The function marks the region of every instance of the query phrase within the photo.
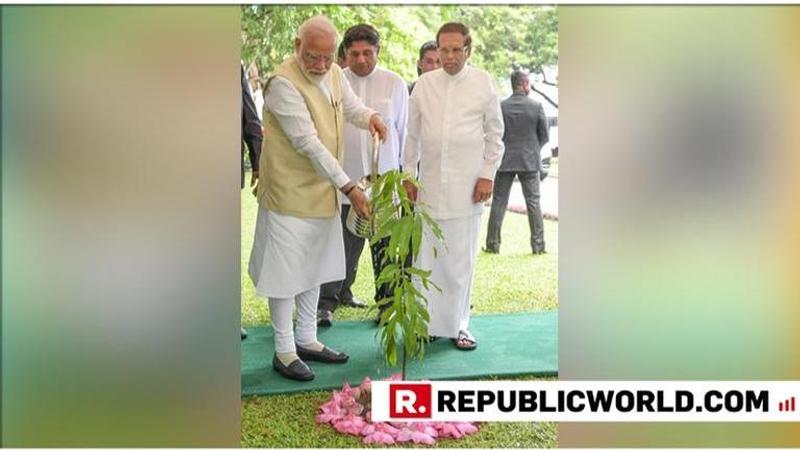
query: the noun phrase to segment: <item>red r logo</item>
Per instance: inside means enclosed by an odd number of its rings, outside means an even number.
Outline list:
[[[390,384],[389,389],[389,418],[404,418],[408,419],[427,418],[431,418],[432,410],[432,390],[430,384],[404,384]]]

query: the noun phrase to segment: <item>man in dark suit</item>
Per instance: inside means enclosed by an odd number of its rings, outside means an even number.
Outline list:
[[[241,163],[241,188],[244,188],[245,182],[245,165],[244,154],[246,145],[250,163],[252,170],[250,186],[254,186],[258,179],[259,175],[258,165],[263,137],[262,127],[253,98],[250,93],[245,73],[244,67],[242,62],[241,68],[242,108],[241,149],[240,153]],[[241,339],[245,339],[247,334],[244,328],[241,328]]]
[[[241,159],[241,187],[244,188],[245,179],[244,175],[245,171],[244,148],[246,144],[252,172],[250,186],[255,184],[259,176],[258,165],[263,137],[261,121],[253,99],[250,93],[245,73],[243,63],[241,69],[242,105],[242,130],[241,134],[242,138]]]
[[[527,73],[516,70],[511,76],[513,94],[501,103],[501,107],[505,128],[503,139],[505,150],[502,161],[495,178],[485,251],[491,253],[499,253],[502,223],[508,203],[511,187],[515,177],[519,178],[525,199],[531,235],[531,247],[534,254],[545,254],[545,248],[542,213],[540,204],[539,175],[543,169],[540,156],[541,148],[549,139],[547,120],[542,105],[528,96],[530,92],[530,83]]]

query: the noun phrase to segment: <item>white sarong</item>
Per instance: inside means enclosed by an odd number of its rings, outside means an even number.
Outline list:
[[[470,315],[470,301],[473,275],[478,246],[481,218],[480,213],[466,217],[437,221],[443,233],[445,246],[437,243],[438,257],[434,257],[433,246],[437,241],[428,232],[424,233],[419,257],[416,264],[420,269],[432,271],[431,280],[442,289],[441,293],[432,288],[429,292],[421,286],[417,287],[428,297],[428,309],[430,314],[429,335],[434,336],[456,338],[460,330],[468,330]]]
[[[341,221],[339,213],[333,217],[320,219],[300,218],[278,214],[260,206],[257,221],[248,272],[255,286],[257,295],[262,297],[291,298],[310,289],[318,287],[323,283],[345,279],[345,262]]]

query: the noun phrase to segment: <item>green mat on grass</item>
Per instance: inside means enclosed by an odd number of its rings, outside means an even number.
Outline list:
[[[411,361],[407,370],[409,379],[424,379],[437,380],[466,379],[490,376],[533,375],[554,376],[558,372],[557,311],[532,313],[472,316],[469,329],[479,342],[475,351],[459,351],[449,339],[440,339],[427,345],[424,362]],[[301,382],[285,379],[272,369],[272,359],[274,352],[273,332],[270,326],[248,328],[249,337],[241,343],[242,363],[242,396],[265,395],[316,390],[339,389],[345,381],[358,386],[366,375],[374,379],[386,378],[401,369],[388,367],[384,362],[376,332],[378,327],[371,321],[338,321],[330,328],[320,328],[318,334],[319,340],[332,348],[350,354],[349,362],[341,365],[312,362],[308,363],[317,376],[310,382]]]

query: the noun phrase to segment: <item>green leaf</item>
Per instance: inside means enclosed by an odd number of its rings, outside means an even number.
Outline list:
[[[430,277],[432,272],[429,270],[423,270],[413,267],[408,267],[404,269],[408,272],[421,278],[428,278]]]

